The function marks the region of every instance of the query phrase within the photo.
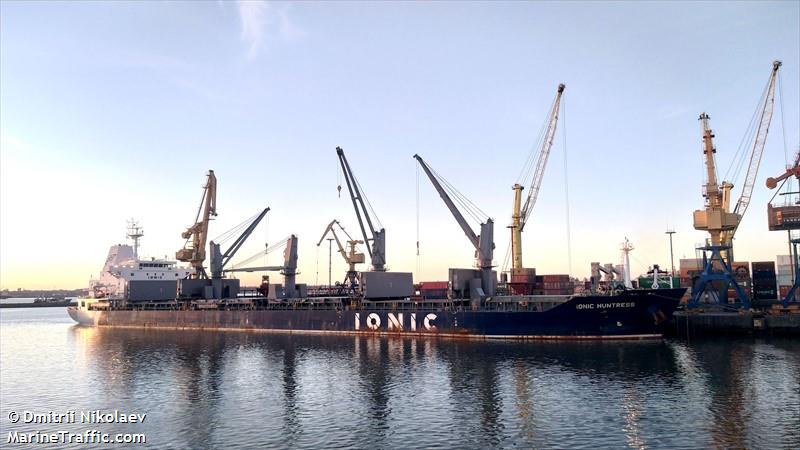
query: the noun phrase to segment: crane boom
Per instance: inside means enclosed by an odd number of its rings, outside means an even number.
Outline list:
[[[521,216],[520,231],[523,231],[529,217],[536,202],[542,181],[544,172],[553,143],[556,131],[561,99],[565,86],[564,84],[559,84],[556,97],[549,117],[548,128],[544,138],[535,170],[531,183],[528,196],[521,210]]]
[[[182,233],[182,237],[187,240],[183,248],[176,252],[176,259],[185,262],[189,262],[195,270],[194,278],[207,278],[203,265],[205,258],[205,247],[208,235],[209,222],[212,216],[216,216],[216,193],[217,181],[213,170],[209,170],[207,176],[207,180],[201,200],[201,204],[194,225],[189,227]]]
[[[433,174],[427,165],[420,156],[415,154],[414,157],[419,163],[450,211],[461,228],[476,250],[479,250],[479,238],[474,232],[459,210],[455,205],[447,193]]]
[[[774,98],[777,74],[779,68],[783,63],[777,59],[773,64],[763,105],[761,106],[760,117],[757,130],[754,141],[747,173],[743,187],[742,193],[733,212],[743,216],[748,208],[761,160],[773,114],[774,106]],[[732,238],[736,231],[736,228],[730,232],[729,238]]]
[[[338,251],[341,255],[347,264],[351,265],[350,269],[353,270],[355,264],[364,262],[364,254],[355,251],[355,246],[364,242],[360,240],[353,240],[350,236],[336,219],[335,219],[329,223],[322,235],[317,245],[319,247],[328,234],[332,234],[335,241],[337,243]],[[341,242],[334,228],[334,225],[338,225],[340,230],[349,238],[347,242],[350,247],[350,253],[347,252]]]
[[[249,237],[270,209],[268,206],[258,214],[249,225],[237,238],[225,252],[224,254],[220,252],[220,244],[216,243],[212,240],[209,245],[211,254],[210,262],[212,278],[221,278],[224,268],[232,259],[244,243]]]
[[[364,243],[370,256],[372,265],[374,271],[385,271],[385,229],[376,230],[366,207],[357,182],[343,151],[340,147],[336,147],[337,153],[344,176],[364,239]],[[367,227],[369,230],[369,235],[367,232]],[[367,226],[365,228],[364,220]]]
[[[365,254],[356,251],[356,245],[364,243],[362,240],[354,240],[335,218],[328,225],[322,235],[317,245],[318,247],[322,243],[326,236],[330,233],[337,244],[338,251],[348,265],[348,270],[346,276],[345,281],[352,289],[358,286],[358,274],[356,270],[356,264],[365,263]],[[335,230],[334,225],[338,225],[339,229],[348,237],[347,243],[349,247],[349,253],[345,249],[340,240]]]
[[[493,251],[495,246],[493,240],[493,219],[487,218],[485,222],[480,224],[480,235],[476,235],[463,216],[439,182],[437,178],[428,166],[420,156],[415,154],[414,157],[418,162],[430,180],[472,245],[475,249],[477,266],[481,269],[481,283],[484,294],[489,296],[493,296],[495,292],[496,277],[492,270]]]
[[[515,192],[513,205],[511,230],[512,236],[512,268],[518,270],[523,268],[522,259],[522,239],[521,234],[537,200],[543,176],[555,135],[561,98],[565,88],[565,84],[559,84],[556,96],[549,116],[548,125],[537,159],[528,195],[523,206],[521,208],[521,192],[524,187],[516,183],[512,188]]]
[[[333,229],[333,225],[337,224],[339,222],[334,218],[328,225],[322,235],[317,245],[319,247],[329,232],[333,234],[334,239],[337,244],[340,253],[346,258],[346,253],[338,237]]]

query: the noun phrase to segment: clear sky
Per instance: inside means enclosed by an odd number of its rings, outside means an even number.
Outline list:
[[[327,282],[327,249],[315,247],[327,222],[337,217],[354,233],[358,227],[346,190],[339,199],[335,147],[341,145],[387,233],[387,263],[392,270],[415,271],[415,280],[445,280],[448,267],[471,267],[474,251],[427,180],[420,177],[419,234],[421,257],[417,258],[416,167],[412,155],[418,153],[495,221],[496,261],[501,267],[508,246],[512,185],[538,136],[559,83],[565,83],[564,112],[537,204],[524,233],[524,263],[542,273],[588,274],[590,261],[619,263],[619,245],[627,235],[637,248],[631,255],[634,275],[656,262],[668,267],[669,249],[665,229],[675,228],[675,258],[690,257],[705,235],[692,229],[692,211],[702,207],[703,162],[698,114],[708,111],[717,139],[719,175],[722,179],[744,134],[775,59],[781,59],[783,114],[777,107],[751,206],[736,237],[737,260],[770,260],[786,251],[786,234],[767,232],[765,177],[779,174],[800,143],[800,7],[798,2],[451,2],[260,3],[256,2],[1,2],[0,9],[0,285],[4,288],[82,287],[101,269],[109,245],[123,242],[127,218],[136,217],[144,227],[143,255],[171,255],[184,244],[179,234],[193,221],[207,169],[214,169],[219,180],[218,219],[212,223],[211,237],[217,236],[268,205],[273,209],[240,255],[247,256],[293,232],[300,237],[300,282]],[[571,259],[568,255],[566,184],[569,188]],[[334,253],[334,279],[343,278],[344,265]],[[279,264],[279,251],[265,262]]]

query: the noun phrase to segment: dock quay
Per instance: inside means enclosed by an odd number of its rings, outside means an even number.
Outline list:
[[[776,308],[760,311],[689,310],[677,311],[673,314],[673,323],[667,334],[673,337],[688,338],[699,336],[769,335],[800,335],[800,309],[795,304],[787,308]]]

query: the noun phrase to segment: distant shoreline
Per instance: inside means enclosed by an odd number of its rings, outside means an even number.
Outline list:
[[[21,303],[17,302],[11,303],[6,303],[0,302],[0,309],[9,308],[27,308],[50,307],[64,307],[77,305],[75,301],[71,299],[67,299],[62,301],[44,302],[34,303],[36,302],[27,302]]]

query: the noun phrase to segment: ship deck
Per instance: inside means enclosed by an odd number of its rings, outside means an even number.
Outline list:
[[[233,299],[196,299],[192,300],[184,299],[164,301],[138,302],[101,302],[90,305],[89,310],[301,310],[402,311],[429,310],[450,311],[495,311],[514,312],[518,311],[537,312],[546,311],[569,300],[575,295],[530,295],[528,296],[497,296],[486,300],[479,305],[473,305],[470,299],[420,299],[416,298],[368,300],[358,300],[347,296],[333,297],[314,297],[280,300],[268,299],[264,297],[241,297]]]

